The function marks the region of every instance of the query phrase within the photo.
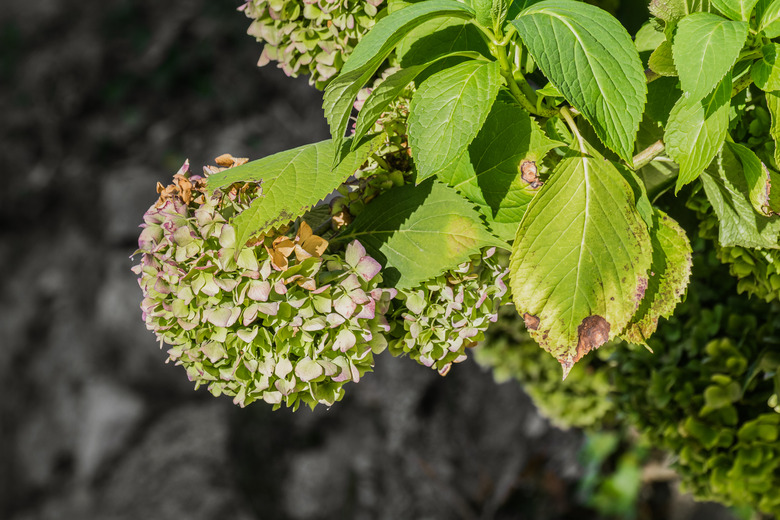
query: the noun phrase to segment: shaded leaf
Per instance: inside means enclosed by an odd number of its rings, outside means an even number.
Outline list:
[[[512,22],[539,68],[571,104],[579,110],[591,124],[601,140],[631,165],[633,145],[644,108],[647,88],[643,66],[630,36],[619,22],[605,11],[590,5],[569,0],[545,0],[525,10]]]
[[[700,100],[710,93],[724,78],[734,65],[747,38],[749,26],[746,22],[730,21],[711,13],[694,13],[684,18],[679,22],[672,46],[674,59],[683,91],[689,95],[691,101]]]
[[[775,144],[775,151],[774,156],[776,165],[780,165],[780,92],[766,92],[765,97],[766,97],[767,107],[770,114],[771,121],[769,133]]]
[[[719,220],[719,243],[725,247],[739,246],[750,248],[760,248],[779,249],[778,240],[780,236],[780,217],[775,216],[769,217],[762,216],[755,211],[749,199],[747,182],[740,162],[729,147],[724,147],[717,160],[702,174],[701,179],[706,194]]]
[[[531,332],[533,338],[562,364],[565,375],[574,363],[592,349],[596,348],[622,331],[631,319],[647,285],[647,272],[650,266],[652,250],[648,231],[634,204],[634,192],[615,167],[601,157],[575,154],[563,159],[552,176],[529,205],[517,234],[511,257],[510,281],[513,297],[519,313],[537,324]]]
[[[479,214],[473,206],[453,189],[432,179],[415,186],[410,185],[394,188],[372,201],[370,211],[362,212],[346,230],[341,239],[348,241],[358,239],[365,247],[369,254],[383,264],[383,278],[386,284],[403,289],[412,287],[462,263],[485,247],[497,246],[507,248],[506,244],[490,234],[485,227]]]
[[[678,74],[674,62],[672,54],[672,46],[670,42],[665,41],[659,45],[651,55],[649,59],[648,65],[651,70],[662,76],[677,76]]]
[[[774,184],[775,191],[780,190],[780,181],[775,173],[770,171],[755,154],[752,150],[740,144],[730,142],[726,144],[741,164],[748,190],[749,199],[755,211],[765,216],[776,215],[780,213],[780,208],[777,204],[776,196],[772,196],[772,188]]]
[[[411,100],[408,122],[409,141],[418,173],[418,180],[423,180],[436,174],[459,158],[476,136],[486,119],[500,87],[500,71],[498,63],[471,60],[442,71],[430,77],[418,87]]]
[[[452,0],[429,0],[413,4],[394,12],[378,21],[374,27],[361,39],[344,65],[339,76],[332,81],[326,89],[323,100],[323,108],[331,129],[331,134],[334,141],[334,154],[337,162],[344,158],[335,154],[342,149],[342,145],[347,128],[354,100],[360,90],[403,37],[411,30],[429,20],[438,17],[457,17],[470,20],[475,12],[465,4]]]
[[[751,77],[756,85],[761,89],[765,91],[775,91],[780,90],[780,45],[774,43],[770,43],[761,48],[762,55],[762,59],[756,61],[751,69]]]
[[[495,223],[520,223],[528,204],[542,185],[538,175],[537,166],[549,151],[564,144],[548,139],[528,112],[518,106],[498,101],[494,105],[483,127],[469,147],[468,154],[448,168],[439,173],[438,179],[450,185],[483,209],[491,226]]]
[[[687,236],[679,224],[660,210],[655,209],[653,231],[650,236],[652,245],[652,260],[647,287],[638,309],[625,330],[621,333],[621,337],[627,341],[638,344],[646,344],[646,340],[656,331],[659,317],[670,317],[684,294],[690,278],[692,262],[692,249]]]
[[[664,138],[667,152],[680,166],[680,172],[676,185],[677,191],[686,184],[696,179],[711,162],[724,142],[728,130],[731,87],[731,75],[727,75],[717,88],[702,101],[686,96],[681,97],[675,105],[670,114]]]

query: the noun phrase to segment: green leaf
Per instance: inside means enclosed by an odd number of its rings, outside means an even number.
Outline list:
[[[323,105],[326,117],[329,123],[334,144],[334,154],[342,149],[342,145],[349,122],[354,100],[360,90],[403,37],[411,30],[429,20],[439,17],[457,17],[465,19],[473,18],[475,12],[465,4],[452,0],[427,0],[424,2],[416,3],[394,12],[379,21],[360,41],[341,70],[341,74],[330,83],[325,91]],[[337,155],[335,160],[337,164],[343,157]]]
[[[756,9],[756,18],[759,32],[763,32],[764,36],[771,39],[780,36],[780,0],[759,0]]]
[[[780,92],[766,92],[765,96],[766,98],[767,106],[771,119],[771,123],[769,133],[775,144],[775,148],[774,157],[776,165],[780,165]]]
[[[679,22],[672,46],[674,59],[683,91],[687,93],[692,101],[702,99],[714,89],[731,69],[746,41],[749,27],[747,23],[730,21],[712,13],[694,13],[684,18]]]
[[[659,123],[663,126],[666,126],[672,109],[682,95],[682,91],[678,88],[678,82],[675,78],[667,77],[662,77],[648,84],[648,93],[646,109],[646,114],[655,121]],[[640,131],[638,135],[637,146],[639,150],[645,147],[640,143],[643,133],[640,126]]]
[[[438,174],[437,178],[453,187],[483,209],[491,226],[495,223],[519,223],[529,203],[543,184],[538,178],[538,166],[549,151],[564,144],[549,139],[539,127],[535,120],[521,107],[498,100],[493,106],[484,125],[462,158]],[[514,239],[514,233],[509,239]]]
[[[647,21],[639,30],[636,34],[634,40],[635,47],[639,53],[653,51],[663,42],[665,41],[665,37],[664,33],[657,29],[655,24],[651,21]]]
[[[686,184],[696,179],[706,167],[710,164],[726,138],[729,122],[729,112],[731,89],[731,75],[727,75],[717,88],[703,100],[697,100],[688,96],[681,97],[671,111],[664,138],[667,152],[680,166],[680,173],[676,186],[677,191]]]
[[[648,65],[651,70],[662,76],[677,76],[678,74],[672,55],[672,46],[670,42],[666,41],[660,44],[650,56]]]
[[[563,159],[554,173],[530,204],[518,230],[510,261],[510,284],[515,303],[534,339],[564,366],[564,377],[576,361],[622,331],[633,316],[646,286],[652,251],[648,231],[634,204],[634,192],[616,168],[601,157],[576,154]]]
[[[776,43],[770,43],[762,47],[762,59],[756,61],[751,69],[751,77],[756,85],[761,89],[768,92],[780,90],[780,46]]]
[[[486,119],[500,87],[500,71],[498,63],[471,60],[435,74],[420,85],[412,97],[408,122],[409,141],[420,181],[434,175],[458,159],[476,136]]]
[[[487,28],[492,28],[491,10],[492,8],[493,0],[471,0],[472,7],[474,8],[476,15],[476,19],[478,23]]]
[[[360,138],[368,132],[391,103],[415,78],[420,73],[430,64],[424,64],[400,69],[389,76],[372,91],[358,114],[354,137]],[[353,146],[358,145],[357,141],[353,141]]]
[[[754,209],[763,216],[768,216],[780,214],[780,208],[777,204],[776,197],[772,189],[773,184],[776,191],[780,190],[778,175],[772,173],[749,148],[737,143],[726,142],[726,144],[741,164],[747,185],[749,198]]]
[[[649,10],[652,15],[667,22],[675,22],[691,12],[689,9],[688,4],[686,0],[651,0],[649,7]]]
[[[655,332],[660,317],[670,317],[684,294],[690,278],[692,262],[692,249],[686,234],[679,224],[660,210],[655,209],[653,231],[650,236],[653,250],[648,284],[638,310],[620,336],[625,340],[637,344],[646,344],[646,340]]]
[[[545,0],[526,9],[513,23],[539,68],[571,104],[579,110],[592,125],[600,139],[623,159],[631,164],[633,145],[644,108],[646,93],[646,79],[643,66],[630,36],[617,20],[600,8],[570,0]]]
[[[749,22],[753,11],[758,1],[759,0],[710,0],[713,5],[724,15],[733,20]]]
[[[255,199],[247,209],[235,216],[232,223],[236,231],[236,258],[249,238],[291,221],[302,215],[311,207],[330,193],[356,171],[369,155],[378,149],[381,143],[381,136],[364,140],[360,147],[335,169],[330,167],[334,151],[333,141],[329,140],[292,149],[208,176],[208,188],[211,193],[217,188],[237,182],[261,182],[262,195]],[[348,149],[350,141],[342,145]]]
[[[764,217],[755,211],[748,195],[749,188],[740,162],[729,147],[724,147],[718,159],[702,174],[701,179],[706,194],[719,220],[719,243],[725,247],[740,246],[750,248],[763,248],[776,249],[780,248],[778,241],[780,237],[780,216]]]
[[[370,254],[384,266],[383,277],[387,284],[401,289],[410,288],[462,263],[485,247],[508,247],[504,242],[497,239],[488,232],[475,208],[453,189],[430,179],[416,186],[410,185],[394,188],[372,201],[371,210],[362,212],[347,229],[340,240],[349,241],[357,238]]]

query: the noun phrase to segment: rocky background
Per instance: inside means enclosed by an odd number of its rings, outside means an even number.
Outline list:
[[[244,34],[248,23],[236,10],[238,0],[2,0],[0,7],[0,303],[0,518],[11,520],[56,519],[382,519],[599,518],[596,512],[577,504],[576,483],[583,470],[576,458],[583,434],[557,430],[541,417],[516,383],[494,384],[491,376],[469,360],[444,378],[407,360],[380,357],[377,369],[331,409],[271,412],[262,402],[241,411],[230,402],[193,389],[181,369],[162,363],[166,357],[140,319],[140,291],[130,270],[142,213],[156,199],[155,182],[167,182],[186,157],[199,166],[225,152],[255,158],[327,137],[320,93],[272,68],[256,69],[260,46]],[[715,518],[724,511],[712,505],[696,505],[664,485],[644,500],[640,518]]]

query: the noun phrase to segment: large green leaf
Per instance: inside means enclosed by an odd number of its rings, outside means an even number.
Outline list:
[[[418,174],[418,180],[423,180],[436,174],[458,159],[476,136],[486,119],[500,87],[500,71],[498,63],[471,60],[442,71],[432,76],[420,85],[412,97],[408,122],[409,140]]]
[[[677,191],[686,184],[696,179],[711,162],[724,142],[728,130],[731,87],[731,76],[728,74],[716,89],[702,100],[684,96],[679,99],[670,113],[664,138],[667,152],[680,166],[680,174],[677,181]]]
[[[759,31],[763,31],[764,35],[769,38],[774,38],[780,35],[780,0],[759,0],[756,9],[756,17]]]
[[[379,21],[360,41],[341,70],[341,74],[330,83],[326,89],[323,100],[323,108],[330,127],[335,146],[334,154],[340,151],[348,125],[355,97],[360,90],[403,37],[411,30],[429,20],[439,17],[457,17],[465,19],[473,18],[475,12],[468,6],[454,0],[428,0],[424,2],[416,3],[394,12]],[[336,155],[336,163],[343,158]]]
[[[771,123],[769,132],[775,144],[775,151],[774,156],[776,165],[780,165],[780,92],[767,92],[765,95],[768,109],[771,119]]]
[[[768,92],[780,90],[780,45],[774,43],[770,43],[762,47],[762,59],[755,62],[751,69],[751,77],[755,84],[761,89]]]
[[[679,22],[672,46],[674,61],[679,74],[682,90],[686,92],[692,101],[701,100],[719,84],[735,63],[746,40],[749,27],[747,23],[730,21],[712,13],[694,13],[684,18]]]
[[[402,289],[412,287],[462,263],[485,247],[508,247],[505,243],[492,236],[485,227],[479,214],[473,206],[453,189],[430,178],[417,186],[409,185],[393,189],[372,201],[370,211],[363,211],[347,229],[341,240],[357,239],[365,246],[366,250],[384,266],[383,277],[386,283]]]
[[[655,332],[660,317],[670,317],[684,294],[690,278],[692,261],[692,249],[686,234],[676,221],[659,210],[655,208],[653,230],[651,238],[653,252],[648,284],[637,312],[621,335],[623,339],[636,344],[646,344],[646,340]]]
[[[262,195],[255,199],[248,208],[236,216],[232,222],[236,230],[236,256],[250,237],[291,221],[300,216],[335,189],[359,168],[368,156],[380,147],[381,137],[368,138],[336,168],[331,167],[334,150],[333,140],[329,140],[292,149],[208,176],[208,187],[211,192],[220,187],[237,182],[261,182]],[[342,145],[348,149],[350,141]]]
[[[600,157],[576,154],[563,159],[554,173],[530,204],[518,230],[512,253],[510,267],[510,283],[515,304],[535,340],[562,363],[565,376],[572,365],[588,352],[614,337],[624,329],[634,314],[647,286],[652,250],[649,233],[635,206],[635,193],[613,164]]]
[[[671,43],[667,41],[664,41],[654,50],[649,59],[648,65],[651,70],[662,76],[677,76],[678,74],[673,58],[672,47]]]
[[[733,20],[749,22],[753,11],[758,1],[759,0],[710,0],[712,4],[723,14]]]
[[[538,166],[549,151],[564,144],[549,139],[525,110],[518,106],[498,100],[493,106],[485,124],[469,147],[468,154],[438,174],[437,178],[455,188],[470,200],[482,208],[492,226],[496,223],[520,223],[528,204],[538,191],[542,184],[538,179]],[[509,239],[514,239],[514,232]]]
[[[729,147],[724,147],[717,160],[700,177],[708,198],[719,220],[719,243],[725,247],[740,246],[750,248],[780,248],[778,241],[780,237],[780,217],[775,216],[769,217],[762,216],[755,211],[748,196],[749,188],[740,162]]]
[[[582,113],[592,125],[599,138],[623,159],[631,164],[634,143],[646,99],[646,79],[643,66],[630,36],[619,22],[605,11],[590,5],[570,0],[547,0],[531,6],[512,22],[540,69],[568,101]]]
[[[730,150],[740,162],[747,186],[749,199],[755,210],[764,216],[768,216],[780,214],[780,208],[777,202],[777,192],[780,191],[778,175],[767,168],[752,150],[743,145],[736,143],[727,142],[726,144]]]

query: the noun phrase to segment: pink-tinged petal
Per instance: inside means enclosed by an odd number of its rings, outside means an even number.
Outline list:
[[[251,281],[248,286],[247,297],[255,301],[259,301],[264,302],[268,300],[271,290],[271,285],[268,281],[262,280],[264,281]]]
[[[325,291],[331,287],[331,284],[326,284],[328,285],[321,286],[318,288],[312,291],[312,294],[320,294]]]
[[[448,350],[452,352],[457,352],[462,346],[464,341],[463,338],[459,337],[452,341],[451,341],[448,347]]]
[[[466,354],[463,354],[459,356],[454,360],[453,359],[453,363],[460,363],[468,359]]]
[[[349,292],[349,296],[356,304],[361,305],[373,300],[361,289],[357,289]]]
[[[226,292],[232,292],[239,283],[239,279],[226,279],[215,277],[214,280],[217,285],[221,289]]]
[[[376,319],[375,323],[378,329],[385,332],[389,332],[391,328],[389,323],[385,316],[383,315],[379,315]]]
[[[441,294],[444,299],[448,301],[453,301],[455,296],[454,293],[453,288],[448,285],[442,288]]]
[[[322,316],[318,316],[307,320],[302,326],[302,330],[311,332],[325,329],[327,326],[327,322]]]
[[[173,242],[178,246],[185,246],[189,244],[194,241],[197,237],[190,229],[188,226],[183,226],[174,231],[172,238]]]
[[[497,278],[495,282],[496,286],[500,289],[498,294],[497,295],[498,297],[502,297],[507,291],[507,287],[503,280],[503,276],[507,273],[505,272],[498,277]]]
[[[477,308],[481,307],[483,303],[484,303],[488,295],[488,291],[486,288],[481,294],[475,305],[476,309]]]
[[[444,376],[446,376],[449,372],[452,366],[452,363],[448,363],[442,367],[438,370],[439,375],[443,377]]]
[[[247,326],[253,322],[257,318],[258,310],[258,304],[253,304],[244,309],[243,314],[242,325]]]
[[[343,357],[338,357],[332,360],[335,365],[340,369],[340,374],[333,376],[333,380],[337,382],[351,381],[351,372],[348,360]]]
[[[139,237],[138,244],[140,250],[147,252],[151,252],[158,243],[159,243],[163,236],[163,232],[161,227],[154,225],[155,226],[150,226],[143,229]]]
[[[464,300],[464,292],[463,288],[461,288],[458,293],[455,297],[454,299],[455,303],[463,304]]]
[[[366,251],[362,244],[359,241],[355,240],[347,246],[345,253],[345,260],[347,264],[354,268],[358,265],[359,261],[366,255]]]
[[[140,264],[132,266],[130,271],[137,275],[141,275],[143,269],[143,265]]]
[[[334,308],[336,311],[347,319],[351,317],[357,308],[357,304],[347,295],[342,295],[334,301]]]
[[[496,252],[496,248],[494,247],[492,247],[485,251],[483,258],[488,258],[492,257],[495,253]]]
[[[171,290],[168,284],[160,278],[158,277],[155,283],[154,288],[155,291],[161,294],[170,294]]]
[[[256,304],[259,312],[266,315],[271,316],[275,316],[278,314],[280,302],[262,302]]]
[[[295,373],[301,380],[307,382],[318,378],[324,373],[323,367],[315,361],[308,357],[306,357],[298,361],[295,368]]]
[[[223,307],[219,308],[211,309],[204,311],[204,318],[210,323],[219,327],[227,327],[232,325],[231,320],[233,309]]]
[[[283,280],[278,280],[274,285],[274,290],[277,294],[281,295],[285,295],[287,292],[287,288],[282,281]]]
[[[340,282],[340,286],[344,288],[348,292],[356,289],[360,289],[361,285],[359,280],[356,275],[350,273],[344,280]]]
[[[427,367],[431,367],[434,363],[434,360],[426,355],[421,355],[419,359],[422,364]]]
[[[193,329],[195,328],[200,324],[196,321],[190,322],[180,318],[177,319],[178,324],[183,330],[188,331]]]
[[[357,382],[356,383],[360,381],[360,375],[359,371],[355,365],[351,363],[350,362],[350,366],[352,378],[353,382]]]
[[[468,324],[468,320],[467,318],[463,318],[462,320],[452,323],[452,327],[456,329],[464,327]]]
[[[342,329],[337,335],[334,341],[332,348],[334,350],[338,350],[342,352],[345,352],[354,347],[356,343],[356,336],[350,330],[346,329]]]
[[[303,318],[300,316],[296,316],[292,318],[292,319],[289,323],[290,326],[294,328],[298,328],[302,327],[303,323]]]
[[[220,343],[216,342],[207,342],[199,349],[213,364],[222,359],[227,356],[224,346]]]
[[[459,331],[458,335],[462,338],[471,338],[476,336],[479,334],[479,330],[470,326]]]
[[[236,331],[237,336],[245,342],[247,343],[251,343],[259,332],[259,328],[255,327],[251,329],[243,328]]]
[[[376,305],[374,300],[368,300],[361,308],[359,312],[356,316],[357,318],[368,319],[373,319],[375,316]]]
[[[339,326],[343,324],[347,319],[339,314],[332,313],[327,315],[326,320],[330,328],[334,328]]]
[[[338,365],[330,361],[323,359],[317,361],[318,364],[323,367],[326,376],[331,376],[337,373],[339,369]]]
[[[370,256],[364,256],[358,263],[354,270],[365,280],[369,281],[375,277],[381,270],[381,264]]]

